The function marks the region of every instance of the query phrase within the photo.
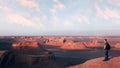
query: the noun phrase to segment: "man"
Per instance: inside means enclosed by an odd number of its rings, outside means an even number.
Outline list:
[[[107,39],[104,39],[104,47],[105,53],[105,57],[103,61],[107,61],[109,56],[108,55],[110,48],[110,46],[108,42],[107,43]]]

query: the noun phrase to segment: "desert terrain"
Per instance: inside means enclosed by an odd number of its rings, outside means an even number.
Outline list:
[[[120,37],[118,36],[1,36],[0,39],[0,68],[38,68],[96,68],[97,65],[97,68],[118,68],[120,67],[119,63],[120,57],[119,58],[120,52]],[[107,38],[112,48],[111,49],[109,55],[110,60],[108,61],[103,61],[104,57],[104,53],[103,46],[104,45],[103,40],[105,38]]]

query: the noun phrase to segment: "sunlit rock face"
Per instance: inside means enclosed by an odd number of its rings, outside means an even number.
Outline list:
[[[45,44],[48,45],[60,46],[63,45],[64,41],[64,37],[50,37],[46,39]]]
[[[85,46],[86,45],[87,47],[91,46],[95,46],[100,45],[98,42],[98,40],[94,40],[87,42],[83,42]]]
[[[38,48],[39,47],[37,42],[34,41],[30,42],[32,41],[28,41],[26,42],[17,42],[12,44],[13,49],[14,48],[21,47],[29,47]]]
[[[120,43],[116,43],[114,47],[116,48],[120,48]]]
[[[13,50],[14,50],[21,53],[26,54],[39,54],[44,52],[44,50],[42,46],[40,45],[35,41],[26,41],[24,42],[16,42],[12,44]]]
[[[50,68],[48,67],[57,68],[63,68],[61,67],[54,61],[54,57],[55,57],[53,53],[43,49],[40,44],[39,44],[35,41],[25,41],[23,42],[16,42],[12,44],[13,50],[5,52],[2,56],[0,66],[3,68]]]
[[[71,40],[66,40],[66,42],[60,47],[63,49],[86,49],[86,47],[83,43],[79,42],[75,42]]]
[[[107,61],[103,61],[104,58],[98,58],[86,61],[85,63],[81,64],[80,64],[73,66],[67,67],[70,68],[120,68],[120,57],[114,57],[116,58],[111,58],[111,59]]]
[[[54,37],[44,37],[46,38],[45,43],[47,45],[49,45],[60,46],[60,47],[64,45],[65,42],[78,42],[85,45],[85,46],[89,47],[94,46],[92,47],[96,46],[100,46],[102,44],[100,43],[99,43],[97,39],[92,38],[92,39],[81,38],[77,37],[79,38],[74,37],[76,38],[72,37],[58,37],[52,36]]]

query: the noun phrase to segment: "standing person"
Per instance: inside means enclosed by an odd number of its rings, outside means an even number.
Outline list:
[[[109,58],[108,59],[109,55],[108,54],[111,47],[110,46],[108,42],[107,43],[107,39],[104,39],[104,45],[105,55],[104,53],[105,57],[103,61],[107,61]]]

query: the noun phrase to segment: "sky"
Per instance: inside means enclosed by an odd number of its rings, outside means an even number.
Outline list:
[[[25,35],[27,36],[32,35],[36,36],[43,35],[81,35],[85,36],[92,35],[96,36],[97,35],[120,35],[120,0],[0,0],[0,36],[12,36]]]

